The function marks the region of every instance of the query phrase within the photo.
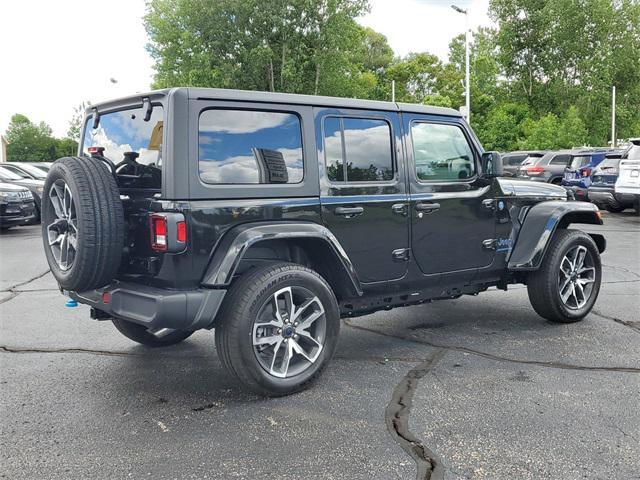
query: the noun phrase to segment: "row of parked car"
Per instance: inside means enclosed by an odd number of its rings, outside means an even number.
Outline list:
[[[612,212],[620,212],[628,208],[635,208],[638,213],[640,209],[640,138],[630,140],[630,144],[625,149],[582,149],[558,151],[522,151],[506,153],[502,156],[505,175],[526,180],[562,185],[578,200],[590,201],[598,206]]]
[[[45,179],[51,164],[50,162],[2,162],[0,166],[0,227],[3,231],[13,226],[40,223],[40,210]]]

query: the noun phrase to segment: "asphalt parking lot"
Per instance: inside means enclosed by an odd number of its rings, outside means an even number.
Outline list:
[[[374,314],[344,322],[337,355],[313,389],[286,398],[266,399],[241,392],[217,360],[212,332],[199,332],[181,345],[160,350],[149,350],[122,337],[110,323],[89,320],[87,307],[67,308],[47,268],[37,227],[16,228],[0,236],[0,477],[15,479],[126,478],[181,479],[185,478],[380,479],[444,478],[449,479],[640,479],[640,218],[631,212],[607,214],[604,227],[584,226],[586,231],[603,232],[608,240],[602,289],[594,310],[581,324],[559,325],[546,322],[532,311],[524,287]]]

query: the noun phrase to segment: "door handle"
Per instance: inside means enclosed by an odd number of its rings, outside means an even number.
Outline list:
[[[357,207],[339,207],[335,208],[334,213],[337,215],[345,216],[347,217],[351,217],[360,215],[364,212],[364,208],[359,206],[355,206]]]
[[[406,216],[407,214],[407,207],[405,203],[396,203],[398,204],[393,204],[391,208],[393,212],[394,213],[399,215]]]
[[[440,209],[440,204],[438,203],[418,203],[415,205],[415,209],[420,212],[427,213],[431,213]]]

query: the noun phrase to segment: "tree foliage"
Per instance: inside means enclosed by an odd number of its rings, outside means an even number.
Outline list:
[[[384,35],[359,25],[355,19],[369,8],[368,0],[150,0],[145,22],[151,41],[148,48],[156,62],[155,87],[185,85],[273,91],[391,100],[391,83],[396,83],[396,100],[459,108],[464,102],[464,35],[452,40],[447,62],[427,52],[417,52],[404,57],[395,57]],[[563,148],[584,144],[605,145],[609,137],[611,86],[617,85],[619,137],[640,136],[640,3],[636,0],[490,0],[490,12],[495,28],[482,28],[473,33],[470,58],[472,111],[472,124],[486,148],[504,150],[520,148]]]
[[[75,140],[69,138],[57,139],[52,136],[52,130],[46,123],[42,122],[35,124],[24,115],[15,113],[12,117],[5,136],[8,142],[7,149],[7,155],[8,161],[52,161],[62,156],[76,155],[78,144]]]

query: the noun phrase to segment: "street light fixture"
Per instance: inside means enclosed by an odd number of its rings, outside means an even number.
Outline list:
[[[465,96],[466,120],[470,125],[470,117],[471,113],[470,106],[470,64],[469,60],[470,56],[469,49],[470,49],[469,36],[469,19],[468,10],[460,8],[456,5],[451,5],[451,8],[457,12],[465,15],[465,87]]]

